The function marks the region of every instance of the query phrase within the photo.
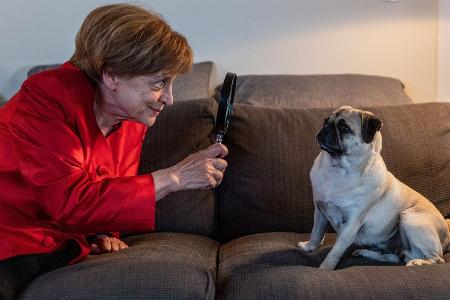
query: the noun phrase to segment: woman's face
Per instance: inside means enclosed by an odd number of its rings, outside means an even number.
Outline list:
[[[162,73],[157,74],[137,76],[130,78],[126,78],[118,77],[116,83],[116,88],[112,95],[113,99],[112,103],[113,107],[113,113],[116,118],[130,120],[138,122],[151,127],[155,122],[156,118],[166,105],[173,105],[172,85],[176,76]]]

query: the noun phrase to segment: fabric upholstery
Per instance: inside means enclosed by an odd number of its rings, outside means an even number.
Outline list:
[[[235,103],[243,103],[251,105],[270,107],[297,108],[320,108],[340,106],[344,104],[358,106],[371,106],[412,103],[412,100],[404,93],[404,85],[397,79],[385,77],[356,74],[337,74],[335,75],[246,75],[238,77],[235,98]]]
[[[44,71],[58,68],[62,64],[46,64],[44,65],[38,65],[34,66],[28,70],[27,75],[27,77],[29,77],[37,73]]]
[[[213,96],[213,82],[212,78],[214,65],[213,62],[207,61],[193,64],[192,69],[187,73],[178,76],[174,82],[173,87],[173,92],[174,100],[177,101],[206,98]],[[51,69],[57,68],[61,64],[50,64],[46,65],[38,65],[33,67],[27,72],[27,76],[30,76],[36,73]]]
[[[249,235],[238,238],[224,244],[220,246],[219,262],[220,266],[219,271],[219,280],[223,280],[232,275],[232,272],[238,269],[243,269],[251,265],[257,264],[292,265],[298,265],[314,267],[319,267],[334,243],[336,238],[336,233],[326,233],[323,245],[317,250],[311,253],[301,253],[296,246],[299,241],[308,241],[310,233],[276,232],[268,232],[263,233]],[[350,247],[336,268],[341,269],[353,266],[368,265],[403,265],[403,263],[391,263],[381,262],[360,257],[354,257],[350,255],[356,248]]]
[[[217,299],[413,299],[444,299],[448,293],[448,287],[450,283],[450,265],[440,265],[428,267],[411,267],[397,266],[393,263],[383,263],[358,257],[350,257],[351,249],[341,261],[337,271],[325,271],[317,268],[323,260],[330,249],[336,234],[328,234],[322,248],[310,254],[302,254],[296,247],[297,242],[307,240],[309,234],[281,233],[265,233],[246,236],[232,241],[221,246],[219,261],[220,265],[217,286]],[[446,255],[446,260],[450,260],[450,255]]]
[[[21,295],[20,299],[139,299],[214,299],[215,292],[216,260],[219,244],[207,238],[193,235],[170,233],[155,233],[130,237],[124,239],[130,247],[115,253],[92,256],[84,262],[75,265],[64,267],[42,275],[33,281]]]
[[[424,267],[398,267],[388,266],[384,267],[370,266],[355,267],[337,271],[326,271],[311,267],[297,266],[270,266],[252,265],[247,270],[234,273],[229,283],[227,284],[228,288],[218,295],[217,299],[249,300],[256,299],[362,299],[421,299],[425,300],[432,299],[446,299],[448,294],[448,287],[450,283],[450,270],[447,265]]]
[[[6,99],[4,99],[4,98],[1,94],[0,96],[0,109],[5,103],[6,105]]]
[[[309,172],[315,158],[320,150],[315,141],[315,135],[322,126],[324,118],[330,115],[333,109],[290,109],[268,108],[236,104],[228,133],[223,142],[229,147],[228,167],[218,193],[220,217],[221,238],[224,242],[247,234],[276,231],[311,232],[313,219],[313,203]],[[450,195],[446,189],[450,175],[449,155],[441,155],[450,149],[450,103],[424,103],[367,108],[383,119],[383,148],[382,153],[388,169],[401,180],[430,199],[446,217],[450,214]]]
[[[141,155],[141,164],[139,173],[143,174],[173,166],[181,161],[189,155],[212,145],[207,135],[213,130],[214,120],[214,115],[217,109],[217,105],[213,98],[198,100],[194,100],[187,102],[177,102],[171,107],[166,107],[157,120],[154,126],[150,127],[145,138]],[[211,237],[215,237],[218,231],[216,202],[212,190],[188,190],[170,194],[161,201],[157,201],[156,216],[156,231],[162,231],[194,233]]]
[[[179,101],[197,99],[211,97],[214,95],[213,86],[213,69],[214,65],[213,62],[208,61],[204,62],[195,63],[190,71],[184,74],[179,75],[174,82],[173,87],[173,95],[175,101]]]

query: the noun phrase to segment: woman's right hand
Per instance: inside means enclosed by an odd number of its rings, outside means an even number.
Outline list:
[[[166,169],[156,171],[152,173],[154,181],[156,196],[156,202],[169,193],[189,189],[207,189],[214,188],[220,184],[222,180],[224,172],[227,166],[227,162],[222,158],[227,155],[228,151],[227,147],[222,144],[214,144],[209,147],[194,154],[190,155],[182,161],[174,166]]]

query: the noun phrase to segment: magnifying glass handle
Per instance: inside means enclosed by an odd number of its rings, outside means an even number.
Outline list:
[[[222,133],[218,133],[217,135],[216,133],[216,141],[214,142],[221,144],[223,140],[223,135]]]

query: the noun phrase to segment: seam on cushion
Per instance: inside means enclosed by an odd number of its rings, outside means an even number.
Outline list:
[[[207,284],[205,294],[205,299],[215,299],[216,297],[216,286],[215,282],[214,277],[209,271],[205,273],[207,274]]]
[[[207,83],[206,89],[207,93],[206,94],[207,97],[210,97],[211,78],[212,76],[213,63],[211,61],[207,61],[209,62],[205,62],[209,65],[210,65],[208,73],[208,79],[206,85]]]
[[[215,280],[216,284],[219,284],[219,279],[220,263],[220,255],[222,247],[222,244],[220,244],[220,246],[218,248],[216,256],[216,273]]]

